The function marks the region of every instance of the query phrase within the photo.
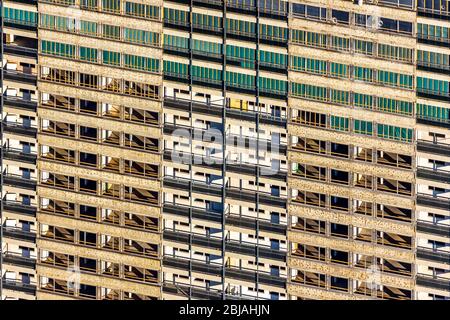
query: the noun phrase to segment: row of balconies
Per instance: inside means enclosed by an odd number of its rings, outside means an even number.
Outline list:
[[[67,228],[41,224],[41,229],[39,233],[39,238],[54,240],[60,242],[73,244],[88,248],[94,248],[109,251],[145,257],[157,258],[159,254],[159,244],[150,243],[101,234],[94,233],[71,229]]]
[[[261,232],[268,232],[279,235],[286,235],[286,226],[278,223],[272,222],[268,220],[257,219],[250,217],[243,216],[229,213],[224,215],[222,212],[216,212],[199,208],[185,206],[178,204],[165,203],[163,207],[163,213],[166,214],[175,215],[181,217],[187,217],[191,216],[192,218],[221,224],[223,220],[225,220],[225,224],[234,227],[238,227],[254,231],[257,229]]]
[[[157,298],[155,297],[139,294],[122,290],[111,289],[106,287],[98,287],[81,283],[77,286],[70,285],[70,283],[66,280],[62,280],[58,279],[41,277],[41,281],[38,287],[38,292],[47,293],[71,297],[78,299],[86,299],[109,300],[153,300]]]
[[[378,218],[383,218],[408,222],[412,222],[412,210],[388,205],[375,204],[371,202],[366,202],[353,199],[353,201],[347,198],[308,191],[299,190],[295,198],[291,199],[294,204],[302,206],[310,206],[322,209],[329,210],[338,211],[353,214],[358,214],[362,215],[375,216]]]
[[[42,67],[39,79],[41,81],[46,81],[54,83],[57,83],[89,89],[130,96],[141,98],[146,98],[156,100],[160,98],[160,86],[147,84],[121,79],[83,73],[76,71],[71,71],[46,67]]]
[[[227,172],[237,173],[254,177],[258,175],[262,177],[286,182],[287,178],[287,172],[280,170],[275,171],[270,167],[249,163],[234,163],[234,161],[229,162],[225,158],[225,168]],[[177,154],[181,153],[181,158],[188,163],[191,163],[199,165],[203,167],[211,168],[220,171],[223,169],[222,159],[210,158],[208,156],[204,156],[188,154],[185,152],[166,149],[164,151],[164,161],[173,161],[173,153]],[[207,161],[210,160],[221,160],[216,162],[214,161]]]
[[[413,273],[411,264],[394,260],[380,258],[378,257],[352,253],[323,247],[300,244],[293,244],[293,248],[290,254],[293,259],[298,258],[324,263],[337,266],[342,266],[361,271],[378,271],[384,273],[411,277]]]
[[[259,271],[249,270],[228,265],[224,266],[221,264],[209,263],[202,261],[194,261],[191,259],[184,259],[180,257],[170,257],[168,256],[163,258],[163,266],[166,268],[170,267],[171,268],[183,270],[189,270],[200,273],[220,277],[224,274],[225,278],[253,283],[252,284],[256,282],[260,284],[282,288],[286,288],[286,279],[280,276],[273,275]]]
[[[416,280],[416,284],[419,286],[423,286],[431,289],[435,289],[446,291],[450,293],[450,279],[448,278],[430,275],[422,274],[418,274]]]
[[[319,181],[323,182],[325,184],[337,184],[352,187],[364,188],[369,190],[386,192],[400,195],[413,196],[413,185],[408,182],[391,179],[387,179],[374,176],[350,172],[318,166],[298,164],[297,170],[293,171],[293,177],[298,177],[304,179]]]
[[[114,225],[141,230],[152,231],[159,231],[159,219],[155,217],[150,217],[138,214],[107,209],[102,209],[95,207],[75,203],[49,199],[45,199],[49,203],[42,203],[39,208],[40,213],[60,215],[82,220],[93,221],[108,225]]]
[[[69,176],[58,174],[48,173],[48,176],[42,178],[39,185],[50,187],[97,196],[134,202],[147,204],[148,205],[159,205],[159,192],[156,191],[122,185],[77,177]]]
[[[7,186],[9,186],[17,188],[17,187],[29,190],[36,190],[36,180],[30,177],[25,177],[22,175],[7,172],[5,168],[3,173],[3,184]]]
[[[197,234],[166,229],[163,231],[163,240],[183,244],[189,244],[209,249],[210,250],[216,250],[220,251],[224,248],[226,253],[245,255],[250,257],[254,257],[257,255],[261,258],[267,259],[280,262],[286,262],[286,252],[266,246],[260,245],[228,239],[223,240],[221,237],[207,236],[201,234]]]
[[[298,141],[292,144],[291,147],[293,151],[299,151],[339,158],[355,160],[389,166],[408,169],[412,169],[412,157],[407,155],[397,154],[390,152],[385,152],[377,149],[375,154],[373,149],[356,147],[350,145],[318,140],[304,137],[298,137]]]
[[[201,181],[193,181],[188,179],[166,176],[164,179],[164,187],[167,188],[183,190],[190,190],[197,193],[214,196],[221,198],[223,195],[231,199],[254,203],[257,201],[262,204],[270,205],[283,208],[286,208],[286,199],[275,196],[268,193],[234,187],[226,186],[224,190],[222,186],[209,184]]]
[[[36,86],[37,84],[37,76],[36,74],[26,73],[21,71],[4,69],[3,72],[4,80],[9,81],[11,81],[27,85],[31,85]]]
[[[159,139],[126,133],[119,131],[114,131],[105,129],[78,125],[57,121],[48,121],[41,125],[40,133],[54,135],[83,141],[96,143],[145,151],[150,152],[159,152]]]
[[[191,100],[174,97],[164,96],[164,108],[187,111],[206,115],[211,116],[216,116],[221,119],[224,114],[227,118],[255,122],[258,116],[260,124],[268,124],[285,128],[286,126],[286,117],[282,116],[280,112],[273,111],[270,113],[265,113],[248,110],[243,110],[232,108],[227,104],[225,108],[221,105],[217,105],[212,103],[204,103],[197,101],[191,101]]]
[[[296,285],[313,287],[328,291],[337,292],[363,297],[369,297],[375,299],[404,300],[411,300],[412,296],[411,291],[388,286],[382,286],[364,281],[360,281],[317,273],[303,271],[299,271],[290,281],[290,285]]]
[[[291,230],[295,232],[304,232],[319,235],[326,237],[346,239],[352,241],[371,243],[383,246],[399,248],[410,250],[412,249],[413,237],[398,234],[379,231],[372,229],[353,227],[347,225],[316,220],[300,218],[295,224],[291,226]]]
[[[158,112],[144,110],[136,108],[112,105],[99,102],[56,95],[49,94],[47,99],[43,100],[39,106],[42,107],[63,110],[82,114],[86,114],[93,117],[118,120],[133,123],[152,125],[159,125],[159,116]]]
[[[259,147],[260,150],[264,150],[268,152],[278,152],[285,155],[287,150],[286,145],[275,142],[270,140],[262,139],[258,139],[251,137],[229,133],[226,133],[226,141],[227,145],[231,146],[249,148],[255,148]],[[164,134],[169,135],[176,134],[178,130],[182,129],[187,131],[191,138],[197,141],[209,141],[210,131],[206,129],[194,128],[187,126],[180,125],[171,123],[164,123]],[[222,140],[217,142],[213,142],[216,144],[221,144]]]
[[[39,160],[48,160],[83,167],[100,170],[107,172],[113,172],[124,175],[129,175],[144,178],[158,179],[159,175],[159,166],[155,164],[149,164],[141,162],[118,158],[102,156],[102,155],[66,149],[49,147],[47,152],[43,152]]]
[[[80,272],[85,273],[95,274],[108,277],[128,280],[151,284],[156,284],[160,281],[159,276],[159,272],[156,270],[141,268],[121,263],[116,263],[87,258],[79,256],[75,256],[67,254],[52,252],[41,251],[41,253],[46,255],[42,256],[37,263],[42,265],[51,266],[62,269],[67,270],[71,268],[75,270],[80,270]]]
[[[428,221],[422,220],[418,220],[417,222],[417,226],[416,228],[417,232],[421,232],[434,235],[437,235],[450,238],[450,225],[441,224],[435,223]]]

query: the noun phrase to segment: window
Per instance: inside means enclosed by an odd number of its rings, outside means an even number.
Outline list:
[[[378,124],[377,127],[378,137],[388,139],[402,141],[407,142],[411,142],[412,140],[412,129],[404,128],[402,128],[390,125]]]
[[[404,88],[412,88],[412,85],[413,77],[408,75],[400,74],[394,72],[379,70],[377,72],[377,81],[380,83],[392,86],[396,86]]]
[[[430,119],[437,121],[448,122],[450,122],[450,109],[448,108],[441,107],[423,104],[417,104],[417,115],[419,118]]]
[[[120,13],[120,11],[121,5],[120,0],[102,0],[102,7],[103,11],[114,13]]]
[[[318,33],[300,30],[291,30],[291,41],[294,43],[302,44],[315,47],[326,47],[326,36],[327,35]]]
[[[189,13],[185,11],[169,8],[164,8],[164,20],[171,23],[179,25],[187,25],[189,22]]]
[[[339,37],[335,36],[331,36],[331,47],[336,50],[341,51],[349,51],[350,49],[350,39],[346,38]]]
[[[259,53],[260,55],[259,60],[261,65],[264,65],[281,67],[285,68],[287,65],[287,55],[285,54],[275,53],[273,52],[260,50]]]
[[[372,55],[373,53],[373,43],[368,41],[360,40],[356,39],[355,42],[355,52],[358,53],[369,55]]]
[[[119,26],[109,25],[103,25],[103,33],[102,31],[103,37],[111,39],[120,39],[120,28]]]
[[[331,115],[330,120],[331,121],[330,125],[332,129],[340,131],[348,131],[349,129],[349,120],[348,118]]]
[[[335,89],[331,89],[331,102],[338,104],[349,105],[349,99],[350,95],[349,92]]]
[[[367,135],[372,135],[373,133],[373,131],[372,122],[360,120],[354,120],[354,132],[357,133]]]
[[[288,29],[286,28],[270,25],[260,24],[260,34],[261,38],[269,40],[285,42],[288,38]]]
[[[255,23],[247,21],[232,19],[227,18],[226,23],[227,21],[227,31],[234,34],[242,35],[251,37],[255,37],[256,33],[256,30]]]
[[[188,74],[188,67],[190,67],[186,64],[164,60],[164,73],[169,75],[173,75],[182,76],[180,77],[186,78]]]
[[[238,73],[234,72],[226,72],[226,81],[227,85],[238,87],[242,87],[248,89],[255,89],[255,76],[251,75]]]
[[[326,19],[326,8],[316,7],[318,6],[306,5],[297,3],[293,3],[292,6],[292,12],[293,16],[302,17],[307,19],[320,20],[325,21]]]
[[[184,37],[169,35],[165,34],[164,37],[164,46],[168,48],[175,48],[188,49],[189,47],[189,39]]]
[[[137,3],[126,1],[125,6],[125,14],[127,15],[140,17],[150,19],[159,19],[160,15],[160,8],[156,6]]]
[[[313,59],[296,56],[291,56],[291,67],[293,70],[310,72],[318,74],[326,74],[327,70],[327,65],[326,61],[322,60]]]
[[[221,81],[222,79],[222,71],[220,70],[205,67],[197,66],[192,66],[192,78],[206,82],[213,83],[217,83]]]
[[[390,59],[391,58],[402,61],[412,62],[413,54],[413,49],[409,48],[399,47],[386,44],[378,44],[378,56],[384,58]]]
[[[266,92],[280,94],[285,94],[287,91],[287,81],[280,80],[261,77],[259,79],[259,85],[260,89],[262,92]]]
[[[443,96],[449,96],[450,93],[449,88],[449,82],[447,81],[427,78],[421,77],[417,77],[417,89],[419,92],[423,92],[430,93]]]
[[[450,41],[450,35],[449,28],[440,26],[429,25],[418,23],[417,28],[418,28],[417,33],[419,39],[429,39],[442,42],[449,43]]]
[[[97,35],[97,24],[96,22],[82,21],[84,20],[80,21],[80,33],[93,36]]]
[[[354,105],[358,107],[366,108],[371,109],[373,106],[373,97],[370,95],[358,93],[354,93]]]
[[[152,72],[159,72],[159,60],[150,58],[132,55],[126,54],[124,54],[124,66],[128,68],[136,69],[141,70]]]
[[[305,84],[293,83],[291,83],[291,93],[293,96],[304,97],[310,99],[321,101],[327,101],[327,88]]]
[[[378,97],[377,101],[378,105],[378,109],[381,111],[394,113],[411,114],[412,114],[413,103],[404,101],[401,101],[393,99],[381,97]]]
[[[80,5],[83,9],[96,10],[98,9],[98,0],[81,0],[80,3]]]
[[[158,33],[128,28],[124,28],[124,39],[127,41],[131,42],[144,44],[149,45],[155,45],[159,46],[160,41]]]
[[[119,65],[121,64],[121,55],[120,53],[111,51],[103,50],[103,64],[120,66]]]
[[[97,58],[98,52],[97,54],[97,49],[88,47],[80,47],[79,49],[80,53],[79,56],[80,60],[93,62],[97,62]]]
[[[348,70],[349,66],[344,64],[332,62],[330,64],[330,75],[337,77],[344,78],[348,78]]]
[[[11,21],[15,23],[26,25],[36,26],[37,24],[37,14],[38,13],[29,11],[17,9],[13,8],[3,7],[3,15],[4,19],[6,22]]]
[[[227,58],[229,58],[233,60],[236,60],[240,62],[240,66],[244,68],[254,68],[255,64],[255,57],[256,59],[255,53],[255,49],[248,48],[244,47],[230,45],[226,45],[226,54]]]
[[[367,82],[372,82],[373,80],[373,70],[370,68],[355,66],[354,69],[354,78],[357,80],[359,80]]]
[[[197,27],[208,30],[217,31],[222,29],[222,19],[221,17],[203,14],[196,13],[192,13],[192,24]]]
[[[55,42],[43,40],[41,42],[41,49],[42,53],[65,57],[75,58],[75,46],[73,45]]]

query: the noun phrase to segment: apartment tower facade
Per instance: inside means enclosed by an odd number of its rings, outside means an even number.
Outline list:
[[[304,299],[448,299],[450,278],[450,184],[449,1],[369,0],[352,1],[294,0],[54,0],[35,1],[7,0],[2,1],[2,105],[1,299],[118,299],[122,300],[205,299],[299,300]]]

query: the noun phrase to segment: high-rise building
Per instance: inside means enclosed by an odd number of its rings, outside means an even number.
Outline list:
[[[132,300],[171,299],[258,299],[284,300],[311,299],[450,299],[450,268],[450,2],[446,0],[337,0],[333,1],[305,0],[2,0],[1,145],[1,272],[0,293],[2,299],[109,299]]]
[[[417,169],[416,174],[416,238],[417,278],[416,297],[419,299],[450,300],[450,294],[450,119],[450,2],[443,0],[434,1],[420,0],[417,7],[417,62],[416,81],[417,93],[416,116],[417,120],[416,133],[417,137],[416,158]]]

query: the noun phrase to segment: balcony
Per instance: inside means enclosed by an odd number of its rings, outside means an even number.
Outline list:
[[[35,296],[36,292],[36,285],[32,283],[24,283],[18,280],[8,279],[4,278],[0,281],[2,281],[2,285],[4,290],[20,291],[21,292],[31,295]]]
[[[164,107],[174,109],[186,111],[188,112],[192,109],[192,112],[209,115],[213,115],[221,118],[225,112],[225,116],[230,118],[255,122],[258,116],[261,123],[268,124],[285,128],[286,128],[287,119],[270,113],[258,112],[250,110],[237,109],[226,106],[225,111],[222,105],[210,103],[206,103],[173,97],[165,96],[164,99]]]
[[[222,300],[224,296],[226,300],[256,300],[256,297],[252,296],[243,295],[232,291],[228,288],[223,292],[222,290],[214,289],[207,287],[203,287],[187,285],[183,283],[179,283],[172,281],[164,281],[162,288],[163,293],[167,294],[176,295],[189,298],[191,297],[194,298],[206,300]]]
[[[427,288],[437,289],[445,291],[450,292],[450,279],[442,277],[423,274],[418,274],[416,280],[416,284],[420,286],[429,287]]]
[[[424,140],[418,140],[417,143],[417,150],[420,152],[424,152],[438,155],[449,156],[450,158],[450,144],[442,143],[433,143],[432,141]]]
[[[38,55],[38,51],[37,48],[34,48],[21,43],[15,43],[13,44],[4,44],[4,51],[5,53],[24,57],[37,59]]]
[[[443,91],[436,90],[432,90],[421,88],[417,88],[417,95],[420,97],[438,100],[446,102],[450,102],[450,93],[446,93]]]
[[[416,116],[417,123],[426,125],[439,127],[443,128],[450,129],[450,119],[439,119],[430,117],[426,117],[419,115]]]
[[[25,230],[19,227],[15,227],[3,226],[3,236],[6,238],[14,239],[16,240],[28,242],[35,243],[36,239],[36,234],[32,232],[34,231]]]
[[[37,77],[35,74],[31,74],[18,71],[14,70],[9,70],[5,69],[3,70],[4,78],[5,80],[9,80],[12,81],[31,85],[36,86],[37,84]]]
[[[225,240],[225,248],[226,252],[231,252],[255,257],[258,253],[259,257],[277,261],[286,261],[286,252],[274,249],[264,246],[255,246],[254,244],[235,241],[233,240]],[[166,229],[163,234],[163,239],[166,241],[172,241],[180,243],[186,243],[198,246],[222,251],[222,239],[220,238],[208,237],[203,235],[199,235]]]
[[[450,265],[450,252],[442,250],[423,247],[418,247],[417,250],[417,258],[420,259],[442,263]]]
[[[435,196],[428,194],[423,194],[419,193],[417,196],[417,204],[423,206],[439,209],[449,211],[450,209],[450,199],[445,197]]]
[[[3,121],[3,127],[4,131],[8,133],[15,134],[36,138],[37,131],[36,127],[26,125],[22,123],[16,122],[11,122]]]
[[[442,224],[434,223],[430,221],[418,220],[417,223],[417,231],[429,234],[441,236],[450,238],[450,225],[446,225]]]
[[[447,183],[450,181],[450,171],[441,170],[437,169],[433,169],[425,167],[418,167],[417,170],[417,177],[429,180],[438,182]]]
[[[286,199],[279,196],[275,196],[268,193],[234,187],[225,187],[225,196],[231,199],[254,203],[255,201],[259,201],[259,203],[286,208]],[[220,197],[222,197],[222,186],[218,185],[208,184],[202,181],[194,181],[187,179],[178,178],[176,177],[166,176],[164,179],[164,187],[185,190],[191,190],[194,192]]]
[[[12,96],[4,95],[3,97],[3,101],[5,106],[9,106],[15,108],[17,108],[34,112],[36,112],[37,108],[37,100],[28,99],[24,99],[23,97],[16,96]]]
[[[28,216],[35,217],[36,215],[36,209],[34,206],[22,203],[22,202],[7,200],[3,199],[3,210],[16,213],[21,214]]]
[[[3,263],[21,267],[30,268],[35,269],[36,261],[35,257],[27,257],[15,252],[5,252],[3,255]]]
[[[285,288],[286,284],[286,280],[280,277],[261,272],[257,272],[253,270],[234,267],[232,266],[225,266],[225,277],[238,280],[241,280],[253,283],[259,282],[259,283],[281,288]],[[197,272],[221,277],[223,273],[223,266],[220,264],[214,264],[201,261],[189,260],[179,257],[178,258],[166,256],[163,260],[163,266],[175,268],[183,270],[192,270]]]
[[[20,175],[12,174],[5,171],[3,173],[3,183],[6,185],[13,187],[17,187],[29,190],[31,190],[35,191],[36,189],[36,180],[32,180],[31,178],[26,178]]]
[[[20,149],[12,148],[5,145],[3,148],[3,157],[8,160],[16,161],[21,162],[33,164],[36,164],[37,155],[32,153],[28,153],[24,152]]]
[[[438,9],[429,8],[424,6],[424,3],[418,4],[417,9],[419,17],[420,16],[425,17],[442,20],[450,20],[450,7],[447,3],[448,8],[445,8],[445,2],[442,2],[442,7]],[[433,5],[438,6],[439,2]],[[428,5],[432,6],[432,3],[428,3]]]
[[[27,31],[37,31],[37,22],[33,22],[19,19],[5,18],[0,18],[1,19],[3,19],[3,23],[4,27],[8,27]]]

